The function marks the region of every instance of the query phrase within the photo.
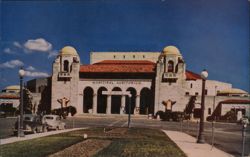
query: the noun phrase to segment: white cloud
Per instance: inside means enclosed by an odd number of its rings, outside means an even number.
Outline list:
[[[6,48],[2,51],[7,54],[14,54],[16,52],[13,52],[10,48]]]
[[[52,58],[58,55],[58,51],[54,50],[53,51],[53,47],[51,43],[47,41],[43,38],[36,38],[38,39],[33,39],[27,40],[24,44],[20,44],[18,41],[14,41],[13,44],[14,47],[12,48],[14,49],[18,48],[23,50],[25,53],[42,52],[46,53],[48,54],[48,58]]]
[[[15,41],[14,43],[13,41],[13,45],[18,48],[22,48],[22,46],[19,42]]]
[[[47,41],[46,40],[42,38],[37,38],[39,39],[31,39],[27,41],[24,43],[24,47],[26,51],[27,52],[31,52],[36,51],[45,52],[49,53],[52,48],[52,44]]]
[[[26,70],[33,71],[36,69],[32,66],[30,66],[26,68]]]
[[[34,77],[47,77],[50,75],[48,73],[35,71],[25,71],[25,76]]]
[[[0,64],[0,68],[13,68],[23,66],[24,64],[22,61],[18,60],[10,60],[12,61],[8,61],[4,63]]]

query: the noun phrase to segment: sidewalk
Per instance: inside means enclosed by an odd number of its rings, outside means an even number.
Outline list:
[[[228,157],[233,157],[233,156],[214,147],[211,150],[211,145],[204,143],[206,144],[200,144],[196,143],[196,138],[193,137],[185,133],[180,132],[176,131],[171,131],[163,130],[163,132],[167,134],[170,139],[177,144],[180,149],[189,157]]]
[[[9,143],[13,143],[15,142],[28,140],[42,137],[53,135],[66,132],[77,130],[82,129],[86,129],[84,128],[75,128],[73,129],[68,129],[55,131],[51,131],[43,133],[32,134],[26,135],[24,136],[26,137],[12,137],[4,139],[0,139],[0,145],[8,144]]]

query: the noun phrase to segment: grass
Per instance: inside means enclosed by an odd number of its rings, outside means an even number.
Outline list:
[[[0,156],[3,157],[43,157],[48,155],[59,151],[83,140],[83,137],[79,136],[73,136],[69,134],[57,134],[59,135],[54,135],[46,137],[39,138],[30,140],[13,143],[0,146]]]
[[[131,157],[129,156],[138,157],[171,157],[185,157],[186,155],[177,147],[175,143],[174,143],[161,131],[152,129],[136,128],[131,128],[126,134],[124,138],[116,138],[118,139],[113,138],[112,141],[111,145],[106,148],[105,148],[96,154],[95,157],[103,157],[122,156]]]
[[[87,133],[89,139],[95,139],[112,140],[111,144],[107,147],[98,152],[93,156],[98,157],[126,156],[141,157],[155,157],[153,156],[162,157],[173,157],[171,156],[180,157],[185,157],[185,154],[161,131],[153,129],[137,128],[132,128],[127,131],[126,127],[124,132],[120,134],[119,130],[113,134],[104,133],[103,128],[91,128],[84,130],[79,130],[35,139],[3,145],[0,146],[0,157],[43,157],[52,154],[83,140],[83,133]]]

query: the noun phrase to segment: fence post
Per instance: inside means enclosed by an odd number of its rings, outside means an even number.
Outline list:
[[[214,145],[214,119],[212,122],[212,145],[211,149],[213,149]]]
[[[199,121],[197,119],[197,133],[196,137],[198,140],[199,130]]]

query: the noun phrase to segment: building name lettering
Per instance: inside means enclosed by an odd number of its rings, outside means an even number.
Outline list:
[[[138,81],[94,81],[91,83],[96,84],[112,84],[117,85],[115,84],[119,85],[126,84],[132,85],[130,84],[136,84],[137,85],[142,83]]]

